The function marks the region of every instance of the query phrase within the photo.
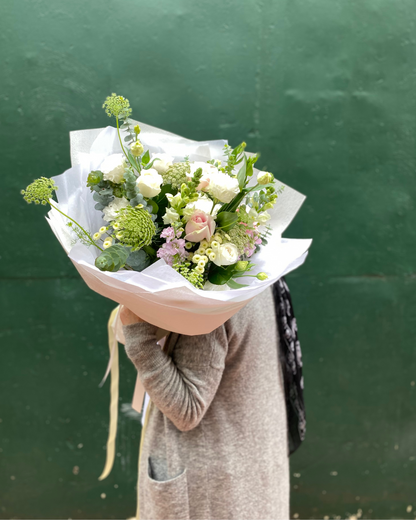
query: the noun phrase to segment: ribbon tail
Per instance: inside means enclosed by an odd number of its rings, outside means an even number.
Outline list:
[[[114,464],[115,454],[115,444],[117,432],[118,412],[119,382],[119,362],[118,343],[114,331],[114,323],[117,317],[119,310],[119,306],[112,311],[108,324],[108,330],[110,357],[110,372],[111,376],[110,397],[110,408],[109,429],[108,440],[107,438],[106,462],[102,473],[99,478],[100,481],[106,478],[110,473]]]

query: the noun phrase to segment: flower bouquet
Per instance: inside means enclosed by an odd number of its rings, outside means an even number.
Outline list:
[[[225,141],[195,142],[132,120],[129,100],[114,94],[107,98],[103,106],[109,116],[115,118],[116,128],[71,132],[72,168],[57,177],[38,179],[22,191],[25,201],[51,205],[48,221],[53,231],[86,283],[95,291],[127,307],[147,321],[163,329],[190,335],[208,333],[223,323],[269,285],[304,262],[312,240],[290,240],[280,237],[306,198],[301,194],[275,179],[271,173],[254,169],[259,156],[245,152],[245,142],[232,149]],[[52,198],[55,190],[58,202]]]

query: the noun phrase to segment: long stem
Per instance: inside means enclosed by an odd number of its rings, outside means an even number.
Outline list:
[[[128,161],[131,165],[133,168],[137,170],[137,165],[132,164],[132,163],[129,157],[126,152],[124,147],[122,143],[119,126],[119,122],[118,117],[116,117],[116,121],[117,129],[119,140],[122,150]]]
[[[85,235],[88,239],[90,243],[96,247],[101,251],[103,251],[103,249],[96,244],[91,238],[89,234],[80,224],[70,217],[64,213],[58,208],[56,206],[49,202],[50,206],[56,210],[60,213],[65,217],[72,221],[74,223],[83,231]]]

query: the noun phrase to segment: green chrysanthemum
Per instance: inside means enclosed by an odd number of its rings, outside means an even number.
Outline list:
[[[131,115],[132,111],[130,105],[129,100],[123,97],[124,96],[119,96],[112,92],[112,95],[107,97],[102,107],[104,108],[106,113],[109,117],[113,116],[119,119],[121,118],[124,119]]]
[[[118,225],[118,229],[116,237],[122,245],[132,247],[132,251],[138,250],[144,246],[150,245],[152,239],[156,232],[155,224],[154,223],[149,212],[139,205],[134,208],[129,206],[120,210],[119,215],[114,222]]]
[[[21,193],[26,201],[26,202],[31,203],[46,205],[52,197],[53,191],[58,189],[55,183],[51,178],[41,177],[29,185],[25,190],[21,190]]]
[[[169,167],[165,173],[161,173],[165,184],[171,184],[175,188],[180,188],[182,184],[187,182],[187,176],[190,172],[190,166],[189,162],[178,162]]]
[[[191,263],[185,262],[186,263],[179,264],[177,263],[172,266],[175,270],[185,278],[197,288],[199,289],[203,289],[204,283],[204,275],[198,272],[194,269],[190,269]]]

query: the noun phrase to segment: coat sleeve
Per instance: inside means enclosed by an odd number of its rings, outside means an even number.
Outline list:
[[[228,347],[228,341],[225,326],[220,327],[208,335],[190,336],[180,335],[170,358],[157,343],[156,335],[157,327],[147,323],[141,322],[122,327],[126,340],[125,347],[128,356],[135,366],[145,389],[150,398],[161,412],[172,421],[177,428],[182,431],[189,431],[196,427],[204,416],[214,397],[220,382],[223,373]]]

